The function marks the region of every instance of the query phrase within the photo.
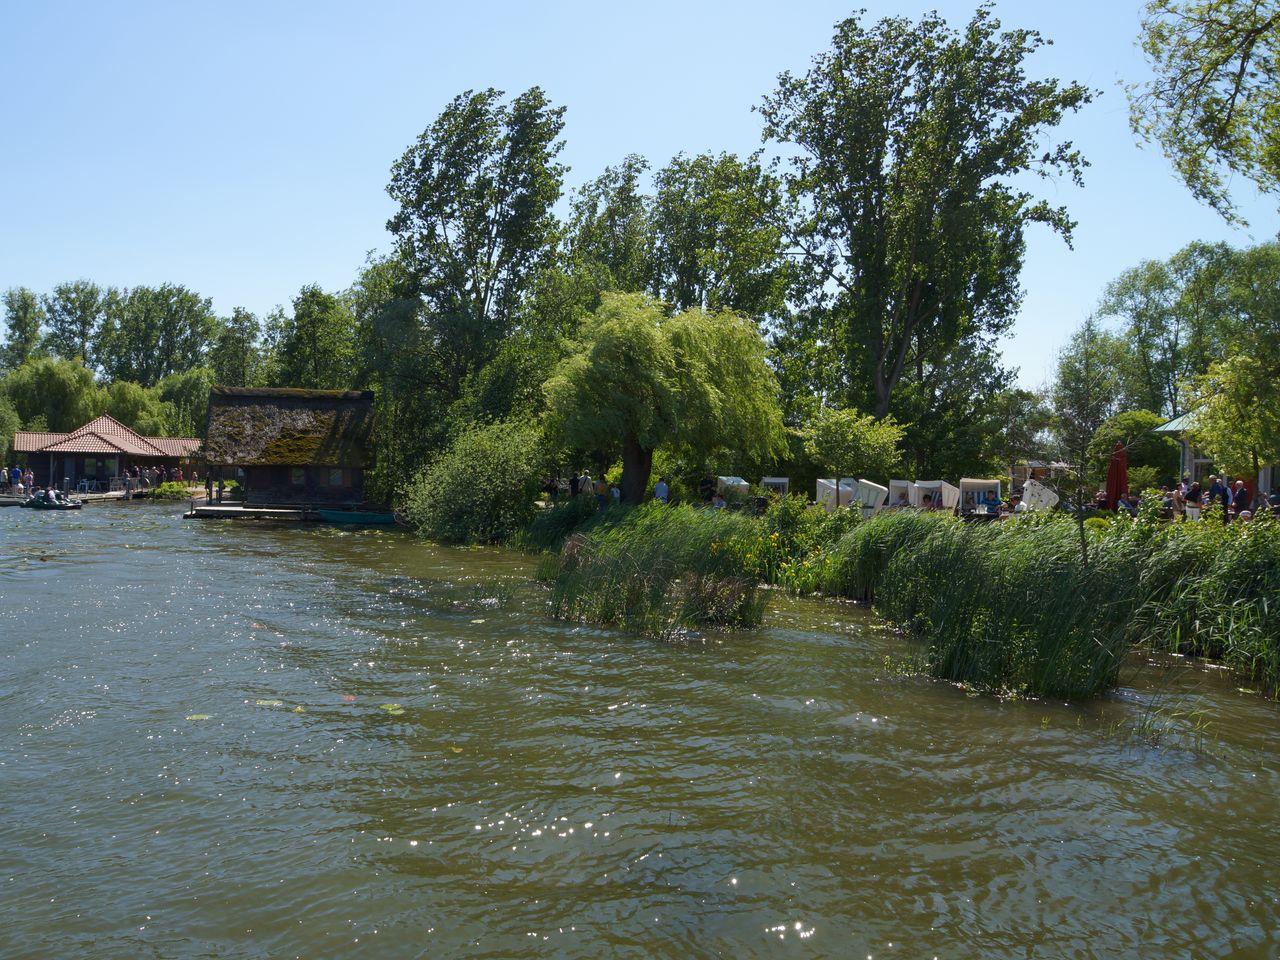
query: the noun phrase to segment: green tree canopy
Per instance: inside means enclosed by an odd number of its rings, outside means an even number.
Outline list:
[[[1188,400],[1193,410],[1192,442],[1214,461],[1216,468],[1234,475],[1256,476],[1261,464],[1280,462],[1280,379],[1266,363],[1252,356],[1239,354],[1212,365],[1207,373],[1188,385]]]
[[[50,351],[65,359],[89,363],[91,356],[91,344],[101,319],[104,303],[103,291],[96,283],[82,279],[77,281],[56,285],[51,293],[42,297],[48,328],[46,344]]]
[[[1069,240],[1073,223],[1064,210],[1021,190],[1020,174],[1064,175],[1078,183],[1085,162],[1070,143],[1051,143],[1052,131],[1065,114],[1088,104],[1093,94],[1082,85],[1027,78],[1022,61],[1046,42],[1033,30],[1002,31],[989,6],[982,6],[962,31],[954,31],[935,13],[916,24],[890,17],[866,28],[856,16],[838,24],[832,49],[818,56],[805,76],[780,75],[777,91],[760,106],[766,138],[795,147],[785,186],[800,209],[789,234],[796,251],[814,275],[813,298],[823,306],[818,340],[839,355],[841,381],[831,387],[846,404],[886,416],[899,382],[922,362],[944,366],[961,344],[984,344],[1007,329],[1018,310],[1025,225],[1040,222]]]
[[[24,287],[6,289],[3,298],[7,333],[5,345],[0,349],[0,369],[12,369],[20,366],[39,349],[42,327],[45,321],[45,313],[36,295]]]
[[[109,290],[102,302],[102,320],[92,339],[92,359],[107,379],[132,381],[150,387],[166,376],[201,365],[214,327],[211,301],[180,285],[166,283],[158,287],[139,286],[121,291]]]
[[[6,395],[0,392],[0,465],[7,465],[9,453],[14,435],[22,426],[21,419],[15,407]]]
[[[149,389],[128,381],[116,381],[104,389],[102,399],[104,412],[126,426],[145,436],[169,436],[173,409],[161,400],[157,390]]]
[[[169,419],[163,434],[187,437],[205,437],[210,390],[216,381],[214,371],[205,367],[198,367],[170,375],[157,383],[156,392],[168,409]]]
[[[1154,469],[1157,482],[1176,479],[1179,468],[1179,450],[1176,442],[1166,435],[1154,433],[1154,429],[1166,422],[1166,417],[1144,409],[1115,414],[1098,426],[1090,443],[1087,452],[1094,475],[1104,475],[1117,442],[1126,450],[1128,465],[1132,468],[1148,467]]]
[[[588,319],[579,339],[546,384],[549,429],[566,444],[577,449],[621,451],[623,463],[622,494],[627,503],[639,503],[644,497],[657,447],[690,454],[696,462],[728,448],[756,457],[784,451],[776,381],[765,362],[764,344],[753,323],[729,312],[709,313],[694,309],[668,318],[657,301],[637,294],[605,294],[598,310]]]
[[[560,196],[564,167],[554,160],[562,149],[563,107],[552,107],[541,90],[534,87],[503,104],[501,90],[469,91],[457,97],[393,166],[388,192],[400,208],[386,226],[397,238],[399,254],[423,307],[410,318],[423,328],[418,336],[393,344],[393,349],[415,352],[415,362],[449,401],[456,399],[467,375],[488,361],[511,330],[541,271],[553,262],[559,227],[552,208]]]
[[[355,323],[348,305],[341,297],[325,292],[315,285],[304,286],[293,302],[291,315],[277,314],[271,332],[273,352],[272,385],[317,389],[345,389],[351,386],[355,377],[356,339]]]
[[[208,355],[208,364],[213,370],[216,383],[227,386],[240,387],[256,386],[262,383],[265,376],[265,366],[260,342],[261,327],[257,317],[245,308],[235,307],[230,317],[217,319],[214,323]]]
[[[654,293],[678,310],[699,307],[711,310],[730,309],[761,322],[783,312],[793,272],[785,255],[783,229],[784,198],[776,177],[762,169],[755,156],[744,161],[733,154],[678,156],[656,174],[651,217],[654,235],[651,273]]]
[[[90,370],[79,362],[59,358],[37,357],[7,375],[0,383],[0,392],[7,396],[17,411],[24,426],[29,429],[41,422],[47,430],[58,432],[71,431],[99,415],[104,408],[102,392]]]
[[[879,419],[855,410],[825,407],[819,410],[805,430],[805,449],[818,465],[831,471],[839,478],[865,478],[884,483],[888,481],[902,465],[902,452],[900,446],[905,430],[890,417]]]
[[[1231,177],[1236,174],[1252,182],[1263,192],[1280,195],[1280,28],[1280,6],[1273,0],[1150,0],[1143,20],[1141,42],[1156,75],[1151,82],[1129,88],[1133,131],[1145,139],[1158,142],[1192,193],[1230,220],[1241,220],[1229,195]]]
[[[1229,288],[1235,254],[1228,245],[1193,242],[1166,261],[1146,261],[1124,272],[1106,288],[1098,309],[1099,318],[1116,318],[1124,322],[1122,334],[1131,360],[1120,373],[1128,400],[1144,408],[1177,417],[1181,411],[1180,387],[1183,382],[1206,371],[1209,363],[1225,349],[1234,317]]]

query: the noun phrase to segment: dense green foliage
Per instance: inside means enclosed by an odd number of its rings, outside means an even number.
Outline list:
[[[623,501],[638,505],[647,491],[655,450],[662,447],[706,458],[728,448],[750,455],[765,455],[782,449],[782,431],[776,383],[765,361],[765,347],[753,324],[727,311],[710,314],[695,308],[668,318],[659,302],[636,294],[605,294],[598,309],[583,328],[579,341],[546,383],[549,430],[569,448],[606,451],[610,461],[621,455],[623,467],[621,483]]]
[[[1193,194],[1229,219],[1239,219],[1229,194],[1233,174],[1253,182],[1264,193],[1280,194],[1280,145],[1275,132],[1280,125],[1280,7],[1272,0],[1149,0],[1143,25],[1142,46],[1154,69],[1154,79],[1143,85],[1130,88],[1131,118],[1135,132],[1160,144]]]
[[[765,607],[758,580],[743,569],[742,561],[758,533],[753,519],[738,513],[649,504],[636,508],[614,508],[614,517],[568,539],[559,553],[544,560],[542,576],[553,581],[552,608],[556,617],[614,625],[631,632],[671,639],[707,626],[751,626],[759,623]]]
[[[1138,521],[1090,523],[1091,563],[1081,562],[1073,524],[1055,516],[976,526],[938,515],[888,512],[854,528],[830,550],[819,586],[833,595],[873,599],[880,611],[927,644],[927,664],[934,676],[969,683],[981,689],[1075,698],[1096,696],[1116,683],[1124,654],[1134,646],[1219,658],[1272,693],[1280,692],[1280,613],[1273,600],[1280,583],[1280,525],[1267,516],[1246,524],[1188,523],[1162,524],[1149,514]]]
[[[1164,416],[1145,410],[1135,410],[1113,415],[1097,427],[1088,448],[1088,454],[1094,475],[1104,475],[1117,442],[1125,449],[1130,469],[1150,467],[1158,483],[1171,483],[1177,476],[1179,465],[1179,454],[1177,445],[1170,437],[1152,431],[1166,422]],[[1131,484],[1134,490],[1146,489],[1139,485]]]
[[[1023,62],[1046,42],[1035,31],[1006,31],[985,5],[963,29],[953,29],[935,12],[915,23],[888,17],[868,26],[855,16],[838,24],[831,49],[817,56],[805,76],[781,75],[777,91],[760,106],[766,137],[794,149],[784,184],[799,213],[788,226],[788,236],[812,278],[803,306],[786,325],[783,343],[820,361],[803,365],[809,393],[913,425],[907,444],[922,472],[975,469],[999,424],[981,416],[982,402],[1010,382],[992,347],[1014,319],[1021,296],[1019,281],[1027,225],[1042,224],[1069,240],[1072,226],[1068,213],[1022,190],[1025,171],[1079,181],[1084,161],[1069,143],[1052,143],[1052,130],[1064,116],[1088,104],[1093,94],[1078,84],[1029,78]]]
[[[541,452],[539,433],[526,423],[497,423],[465,432],[428,468],[412,481],[403,492],[404,511],[409,523],[422,534],[438,541],[454,543],[489,543],[506,541],[531,520],[536,508],[534,499],[540,484]]]

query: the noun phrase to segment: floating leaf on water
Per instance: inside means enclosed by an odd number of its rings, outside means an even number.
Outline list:
[[[477,619],[473,619],[469,622],[475,624],[484,624],[486,621],[482,618],[478,618]]]
[[[294,707],[292,712],[301,714],[307,712],[305,707],[301,705],[298,705]]]
[[[1257,695],[1258,691],[1254,689],[1240,687],[1235,689],[1239,693],[1249,695]]]
[[[451,746],[450,748],[453,753],[459,754],[463,752],[463,748],[456,746]]]
[[[184,720],[191,721],[201,721],[211,719],[211,714],[196,713],[196,714],[187,715]]]
[[[403,707],[398,703],[385,703],[380,705],[379,709],[391,715],[400,715],[404,713]]]
[[[278,707],[283,705],[282,701],[274,699],[258,699],[255,703],[259,706]]]

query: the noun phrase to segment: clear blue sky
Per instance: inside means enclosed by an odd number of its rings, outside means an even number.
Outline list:
[[[513,93],[536,84],[568,109],[565,136],[570,189],[633,151],[660,165],[680,151],[750,151],[759,147],[759,117],[751,112],[782,70],[802,71],[854,6],[821,0],[785,6],[776,2],[518,2],[439,5],[422,2],[125,3],[28,3],[0,0],[0,130],[0,289],[22,285],[43,293],[59,282],[83,277],[117,287],[176,281],[210,297],[220,314],[242,305],[262,316],[310,282],[334,291],[350,285],[369,250],[389,250],[387,180],[390,165],[457,92],[490,85]],[[1280,226],[1274,205],[1241,188],[1252,231],[1236,231],[1191,199],[1157,149],[1135,147],[1119,82],[1141,79],[1146,69],[1136,43],[1139,1],[1024,2],[996,7],[1006,26],[1035,27],[1056,43],[1029,62],[1030,73],[1079,80],[1106,92],[1062,130],[1091,160],[1084,190],[1049,182],[1042,187],[1079,220],[1074,251],[1046,231],[1032,230],[1023,280],[1028,296],[1005,355],[1032,387],[1049,377],[1055,353],[1118,272],[1146,258],[1164,258],[1194,238],[1244,244],[1272,239]],[[957,26],[970,18],[973,2],[886,3],[864,0],[870,18],[896,13],[913,18],[934,7]]]

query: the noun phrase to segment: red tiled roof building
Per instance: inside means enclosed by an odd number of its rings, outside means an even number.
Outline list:
[[[132,466],[149,469],[155,466],[172,467],[182,460],[194,457],[200,449],[201,441],[194,438],[171,438],[143,437],[106,414],[69,433],[20,431],[14,435],[13,450],[14,454],[24,454],[38,486],[61,486],[65,479],[72,487],[84,480],[96,481],[105,487],[110,480],[122,476]]]

